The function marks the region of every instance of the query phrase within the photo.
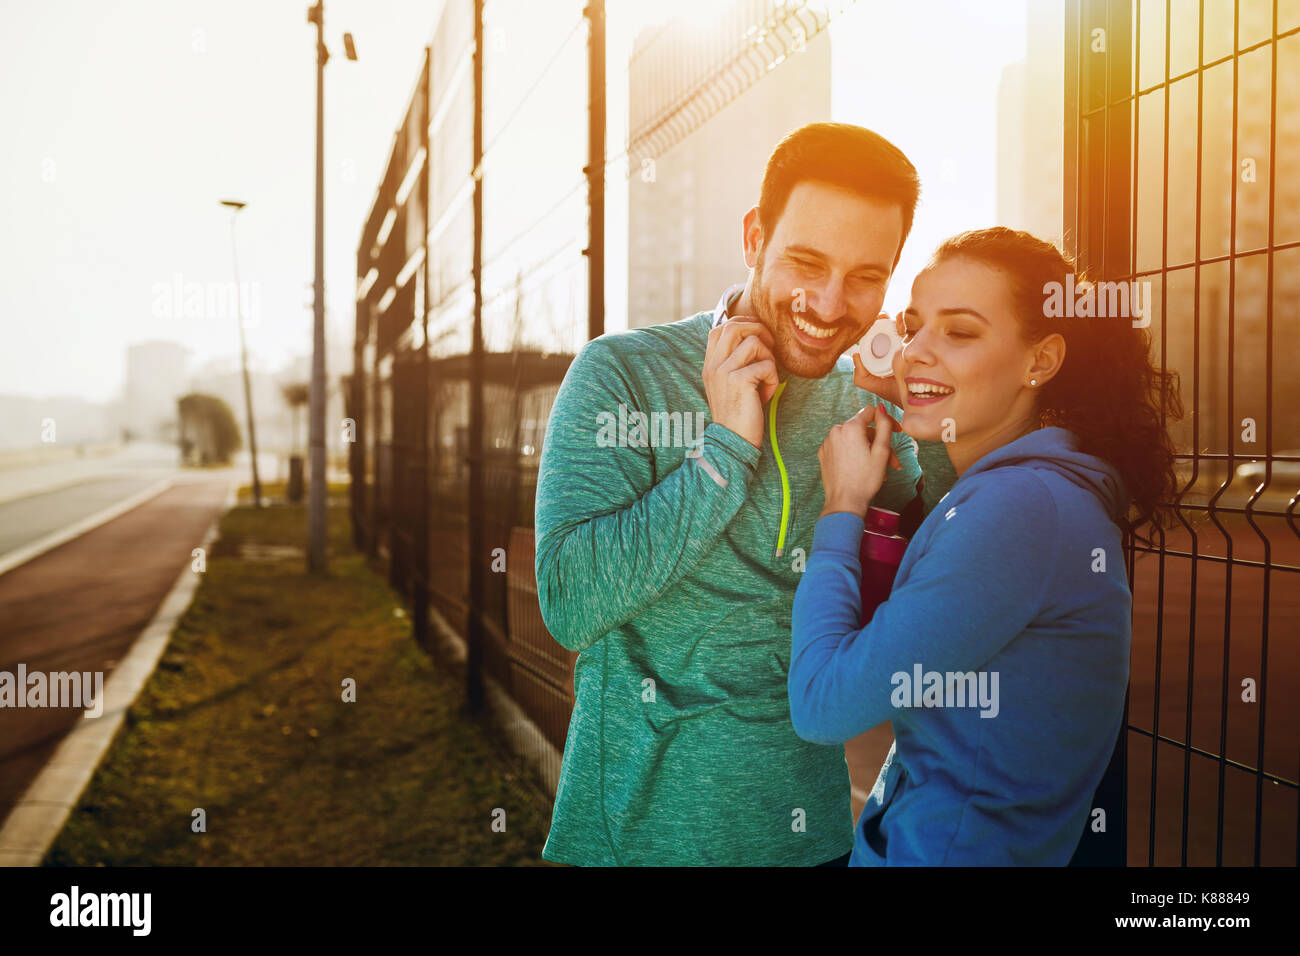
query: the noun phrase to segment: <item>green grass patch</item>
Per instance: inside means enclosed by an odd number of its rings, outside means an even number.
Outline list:
[[[347,509],[330,508],[330,574],[308,577],[303,560],[276,549],[306,545],[305,507],[237,507],[225,516],[194,599],[172,636],[168,647],[47,857],[46,865],[540,865],[551,803],[534,771],[505,748],[489,725],[465,714],[463,683],[417,647],[388,583],[350,547]],[[342,701],[343,679],[356,681],[356,703]],[[206,833],[191,830],[197,807],[206,812]],[[505,810],[505,833],[492,830],[495,809]]]
[[[272,504],[287,504],[288,480],[261,481],[261,490],[263,505]],[[349,500],[350,484],[330,482],[326,484],[326,496],[331,505],[344,504]],[[251,483],[240,484],[237,490],[237,503],[241,505],[252,503],[252,488]],[[304,475],[302,501],[295,506],[305,508],[307,504],[309,491],[309,483]]]

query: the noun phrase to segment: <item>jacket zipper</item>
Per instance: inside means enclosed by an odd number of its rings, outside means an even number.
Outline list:
[[[777,439],[776,423],[779,401],[786,385],[786,381],[781,381],[769,404],[769,434],[774,456],[781,479],[782,491],[782,508],[775,556],[779,558],[783,556],[788,524],[790,503],[790,488],[788,474],[782,458]]]

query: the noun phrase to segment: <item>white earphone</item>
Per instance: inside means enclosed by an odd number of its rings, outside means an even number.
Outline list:
[[[894,319],[885,317],[876,320],[857,344],[856,348],[862,359],[864,365],[871,374],[880,377],[892,377],[892,357],[902,346],[902,341],[898,334]]]

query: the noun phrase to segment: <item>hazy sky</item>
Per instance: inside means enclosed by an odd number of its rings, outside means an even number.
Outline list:
[[[233,313],[192,317],[159,291],[192,283],[221,286],[233,276],[229,216],[218,198],[245,200],[238,224],[240,277],[250,287],[248,343],[255,367],[276,368],[288,355],[309,349],[313,264],[315,72],[313,28],[306,21],[306,0],[41,0],[4,0],[0,7],[6,50],[0,61],[0,254],[6,280],[0,285],[0,393],[111,398],[120,389],[127,343],[155,338],[178,341],[194,351],[194,362],[235,352],[238,334]],[[431,32],[437,5],[426,0],[330,0],[326,9],[327,42],[333,54],[326,69],[326,275],[332,335],[351,335],[356,243]],[[341,36],[346,29],[356,37],[359,62],[345,60]]]
[[[942,240],[966,229],[997,224],[998,89],[1004,67],[1026,55],[1026,0],[985,0],[979,3],[956,0],[912,0],[906,3],[860,2],[832,23],[832,119],[866,126],[886,136],[905,152],[917,168],[922,184],[921,199],[910,235],[888,291],[885,307],[891,314],[907,307],[912,279]]]
[[[307,0],[0,0],[0,24],[7,41],[0,68],[0,252],[5,281],[0,284],[0,393],[111,399],[121,390],[126,345],[153,338],[179,341],[192,351],[192,364],[237,354],[237,327],[224,301],[191,294],[224,292],[232,277],[229,214],[217,200],[232,197],[249,203],[238,220],[240,277],[249,293],[249,347],[254,368],[272,369],[310,348],[315,82],[314,29],[306,23]],[[940,237],[994,220],[997,80],[1004,65],[1024,54],[1024,0],[979,4],[933,0],[899,5],[862,0],[833,29],[833,119],[863,123],[884,132],[912,155],[926,184],[924,203],[890,299],[906,295],[912,272]],[[326,233],[327,333],[334,341],[352,341],[355,249],[441,4],[435,0],[328,0],[325,36],[333,54],[326,70]],[[917,103],[944,103],[944,124],[918,120]],[[611,195],[609,236],[626,234],[620,202]],[[654,16],[673,5],[627,3],[635,17]],[[341,36],[346,29],[355,35],[359,62],[345,60]],[[616,67],[618,37],[611,35],[611,74]],[[688,10],[709,0],[671,1]],[[624,117],[611,115],[611,136]],[[956,150],[963,162],[943,165]]]

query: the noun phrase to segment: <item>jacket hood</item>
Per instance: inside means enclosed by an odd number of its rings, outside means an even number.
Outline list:
[[[1080,487],[1098,496],[1111,516],[1122,516],[1128,509],[1128,496],[1122,477],[1111,464],[1096,456],[1079,451],[1076,435],[1061,426],[1039,429],[989,453],[973,464],[962,477],[1013,465],[1053,471]]]

